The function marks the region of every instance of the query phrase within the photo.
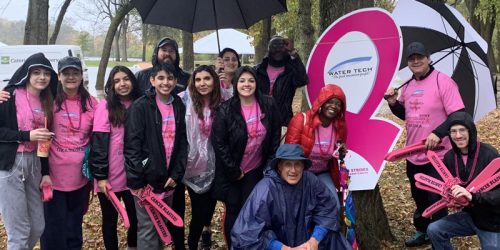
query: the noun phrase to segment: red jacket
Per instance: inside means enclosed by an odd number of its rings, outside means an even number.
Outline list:
[[[332,98],[338,98],[342,103],[342,112],[340,116],[333,121],[336,138],[333,138],[333,142],[340,140],[345,143],[347,138],[347,129],[345,120],[346,104],[346,98],[344,93],[341,88],[333,84],[329,84],[321,89],[318,97],[313,104],[312,108],[305,112],[297,112],[290,122],[286,134],[285,143],[296,144],[300,144],[304,149],[305,155],[309,156],[314,145],[315,139],[315,130],[321,123],[318,110],[324,103]],[[329,162],[331,176],[337,188],[339,187],[339,172],[337,159],[332,158]]]

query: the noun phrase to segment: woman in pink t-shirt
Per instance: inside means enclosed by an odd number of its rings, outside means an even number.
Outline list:
[[[189,145],[188,157],[183,182],[187,187],[191,201],[192,217],[189,227],[188,243],[189,249],[198,249],[198,243],[201,234],[202,238],[202,249],[211,248],[211,235],[210,226],[216,204],[216,200],[211,197],[210,189],[213,181],[215,170],[215,156],[212,145],[209,140],[211,132],[214,111],[222,101],[221,88],[219,78],[214,70],[210,66],[202,65],[194,70],[189,80],[188,90],[180,94],[183,101],[186,106],[186,124],[187,138]]]
[[[115,66],[110,72],[105,87],[105,99],[98,104],[94,116],[91,153],[90,151],[89,162],[90,169],[95,180],[94,185],[94,189],[97,193],[101,207],[102,219],[102,230],[105,248],[108,249],[118,249],[117,225],[118,217],[118,213],[107,196],[106,184],[110,184],[118,199],[123,200],[130,223],[130,227],[127,232],[127,245],[129,249],[137,248],[137,221],[133,196],[126,185],[126,176],[123,153],[124,137],[124,125],[126,111],[133,101],[141,96],[137,80],[131,71],[126,66]]]
[[[264,168],[273,157],[279,144],[281,129],[281,120],[277,105],[272,97],[263,94],[258,91],[255,72],[251,67],[243,66],[237,70],[232,83],[235,95],[227,101],[222,103],[216,111],[212,127],[212,142],[216,158],[216,169],[212,192],[215,198],[224,202],[226,210],[225,214],[224,233],[230,250],[230,233],[239,212],[253,188],[262,178]]]
[[[46,179],[41,176],[48,171],[47,158],[37,157],[37,142],[50,140],[54,134],[47,129],[52,123],[53,91],[57,85],[57,76],[48,59],[40,52],[27,58],[23,64],[13,75],[4,90],[0,104],[0,212],[7,235],[7,249],[32,249],[44,231],[43,205],[41,200],[40,188]]]
[[[82,165],[88,146],[89,148],[94,112],[98,102],[88,92],[83,86],[83,73],[80,58],[68,56],[58,61],[59,77],[59,82],[55,99],[54,112],[54,122],[53,127],[55,136],[52,141],[49,153],[49,174],[44,176],[53,187],[53,198],[44,204],[44,211],[46,223],[45,230],[41,238],[41,249],[77,249],[82,247],[82,228],[83,216],[88,205],[90,187],[89,181],[82,173]]]

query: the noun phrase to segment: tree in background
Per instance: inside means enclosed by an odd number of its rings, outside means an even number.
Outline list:
[[[93,42],[91,36],[88,32],[82,30],[76,38],[74,42],[80,46],[85,56],[86,55],[90,53],[90,52],[93,48]]]
[[[30,0],[29,3],[27,19],[25,26],[24,45],[36,44],[47,44],[48,38],[48,20],[49,0]]]
[[[63,20],[67,10],[72,0],[65,0],[58,15],[55,25],[54,29],[51,36],[49,40],[49,44],[56,44],[57,39]]]
[[[192,71],[194,68],[194,61],[193,40],[193,34],[189,32],[183,31],[182,32],[182,46],[183,50],[182,57],[182,68],[187,71]]]

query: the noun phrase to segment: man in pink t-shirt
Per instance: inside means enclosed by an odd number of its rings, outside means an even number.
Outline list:
[[[438,153],[442,159],[445,152],[451,148],[449,138],[444,138],[448,133],[446,123],[447,117],[456,112],[464,112],[464,105],[459,92],[457,84],[448,76],[434,69],[430,63],[430,54],[421,42],[411,42],[407,48],[407,63],[414,76],[404,85],[398,100],[398,91],[391,87],[386,93],[388,104],[393,114],[406,122],[407,137],[406,144],[410,145],[424,140],[428,149],[434,149],[440,142],[447,149]],[[421,173],[433,176],[438,175],[424,153],[407,157],[407,175],[410,181],[412,197],[417,205],[414,214],[414,225],[417,229],[415,236],[405,242],[406,247],[418,246],[429,243],[429,239],[426,233],[428,225],[433,221],[440,219],[448,213],[445,208],[428,219],[421,216],[424,210],[440,198],[439,196],[416,188],[414,174]]]

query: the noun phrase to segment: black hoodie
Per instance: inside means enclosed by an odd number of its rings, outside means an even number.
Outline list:
[[[43,67],[51,71],[51,79],[49,85],[54,96],[57,88],[57,74],[53,69],[48,59],[41,53],[36,53],[26,59],[22,66],[18,68],[9,81],[8,85],[3,89],[11,94],[11,98],[10,99],[0,104],[0,170],[8,170],[12,169],[15,159],[17,150],[19,143],[30,140],[30,131],[23,131],[19,130],[17,120],[17,112],[15,104],[16,96],[16,89],[19,88],[25,87],[29,79],[30,70],[34,67]],[[42,166],[42,174],[48,174],[48,163],[47,158],[41,158]]]
[[[457,112],[450,115],[448,119],[449,128],[457,124],[465,126],[469,132],[469,139],[467,159],[467,164],[463,163],[462,154],[455,143],[450,139],[453,148],[444,156],[444,162],[447,167],[454,176],[458,176],[466,183],[462,186],[466,186],[471,182],[467,180],[473,165],[475,155],[478,148],[478,143],[480,143],[477,162],[471,181],[494,159],[499,157],[498,151],[490,145],[477,141],[477,131],[471,116],[465,112]],[[500,185],[492,190],[482,193],[472,193],[472,199],[470,203],[464,210],[470,214],[474,223],[479,229],[494,232],[500,232]]]
[[[173,65],[176,68],[174,73],[177,79],[177,84],[175,88],[172,92],[173,94],[177,94],[185,90],[187,86],[189,79],[190,75],[188,72],[184,71],[180,68],[180,56],[178,50],[178,46],[176,41],[167,37],[164,37],[159,40],[154,49],[152,57],[152,65],[154,66],[159,63],[157,57],[159,48],[164,45],[168,44],[174,47],[176,52],[176,59]],[[152,67],[145,69],[140,71],[136,73],[136,77],[138,81],[140,89],[142,94],[151,87],[150,77],[152,72]]]

